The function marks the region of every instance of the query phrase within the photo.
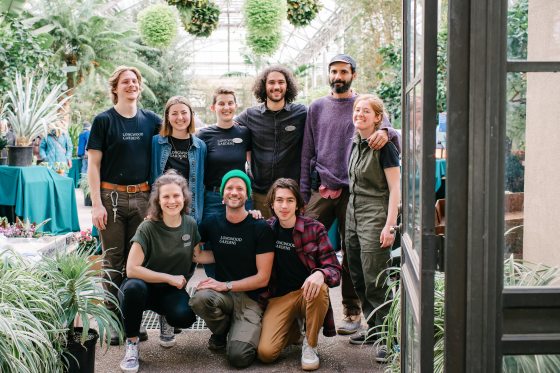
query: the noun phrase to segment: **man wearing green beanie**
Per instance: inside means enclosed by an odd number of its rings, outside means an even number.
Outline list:
[[[263,310],[257,301],[262,293],[266,291],[272,268],[274,257],[274,238],[272,230],[264,220],[254,218],[245,208],[245,203],[251,192],[251,182],[247,175],[239,170],[232,170],[225,174],[222,179],[220,190],[226,210],[225,215],[215,215],[204,220],[199,226],[201,242],[210,244],[211,250],[195,250],[195,261],[202,264],[216,263],[215,278],[208,278],[200,282],[194,295],[189,302],[192,309],[202,318],[213,333],[208,343],[208,348],[212,350],[226,349],[227,358],[231,365],[237,368],[247,367],[254,361],[260,337]]]

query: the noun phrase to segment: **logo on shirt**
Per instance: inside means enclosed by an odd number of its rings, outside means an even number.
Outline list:
[[[188,151],[178,150],[172,150],[170,154],[170,157],[177,159],[188,159]]]
[[[276,241],[276,249],[288,251],[290,251],[295,248],[295,244],[293,243],[281,241]]]
[[[289,125],[285,127],[285,131],[291,132],[297,129],[296,128],[296,127],[292,125]]]
[[[242,242],[242,238],[238,237],[220,236],[219,243],[222,244],[227,245],[231,245],[236,246],[237,244]]]
[[[241,144],[243,141],[243,139],[239,138],[233,138],[231,139],[221,139],[217,141],[217,145],[220,146],[232,146],[236,144]]]
[[[122,134],[123,136],[123,140],[128,141],[132,141],[141,140],[141,139],[144,135],[144,133],[142,132],[136,133],[130,132],[132,133],[126,132]]]
[[[181,237],[184,242],[183,246],[185,247],[189,247],[192,246],[191,236],[189,234],[185,234]]]

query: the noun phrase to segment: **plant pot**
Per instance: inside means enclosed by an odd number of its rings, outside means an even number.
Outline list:
[[[31,166],[33,159],[33,146],[8,146],[8,166]]]
[[[7,165],[7,157],[0,157],[0,165]]]
[[[66,348],[63,354],[67,361],[68,366],[66,367],[65,372],[70,373],[94,373],[95,369],[95,353],[97,341],[99,336],[96,330],[92,329],[88,329],[88,338],[84,343],[84,345],[80,344],[80,336],[83,329],[80,327],[76,327],[74,336],[69,336]]]
[[[89,195],[85,195],[87,196],[84,196],[84,205],[87,206],[92,206],[92,204],[91,197]]]

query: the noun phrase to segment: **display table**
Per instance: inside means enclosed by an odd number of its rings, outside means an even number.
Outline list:
[[[67,176],[73,179],[74,184],[74,188],[78,188],[79,186],[79,182],[81,178],[82,160],[81,158],[73,158],[72,161],[72,166],[69,171]]]
[[[49,218],[52,219],[43,227],[43,231],[57,234],[80,231],[73,180],[68,177],[59,175],[46,167],[37,166],[23,167],[0,166],[0,205],[14,206],[16,215],[31,222],[39,223]]]

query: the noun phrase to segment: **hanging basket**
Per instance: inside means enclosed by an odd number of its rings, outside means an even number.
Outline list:
[[[220,11],[219,7],[215,3],[208,1],[203,4],[195,7],[181,5],[177,5],[180,15],[180,17],[186,31],[192,35],[199,37],[208,37],[218,26]]]
[[[302,27],[306,26],[312,22],[316,17],[322,6],[318,0],[287,0],[287,18],[290,23],[296,27]]]

